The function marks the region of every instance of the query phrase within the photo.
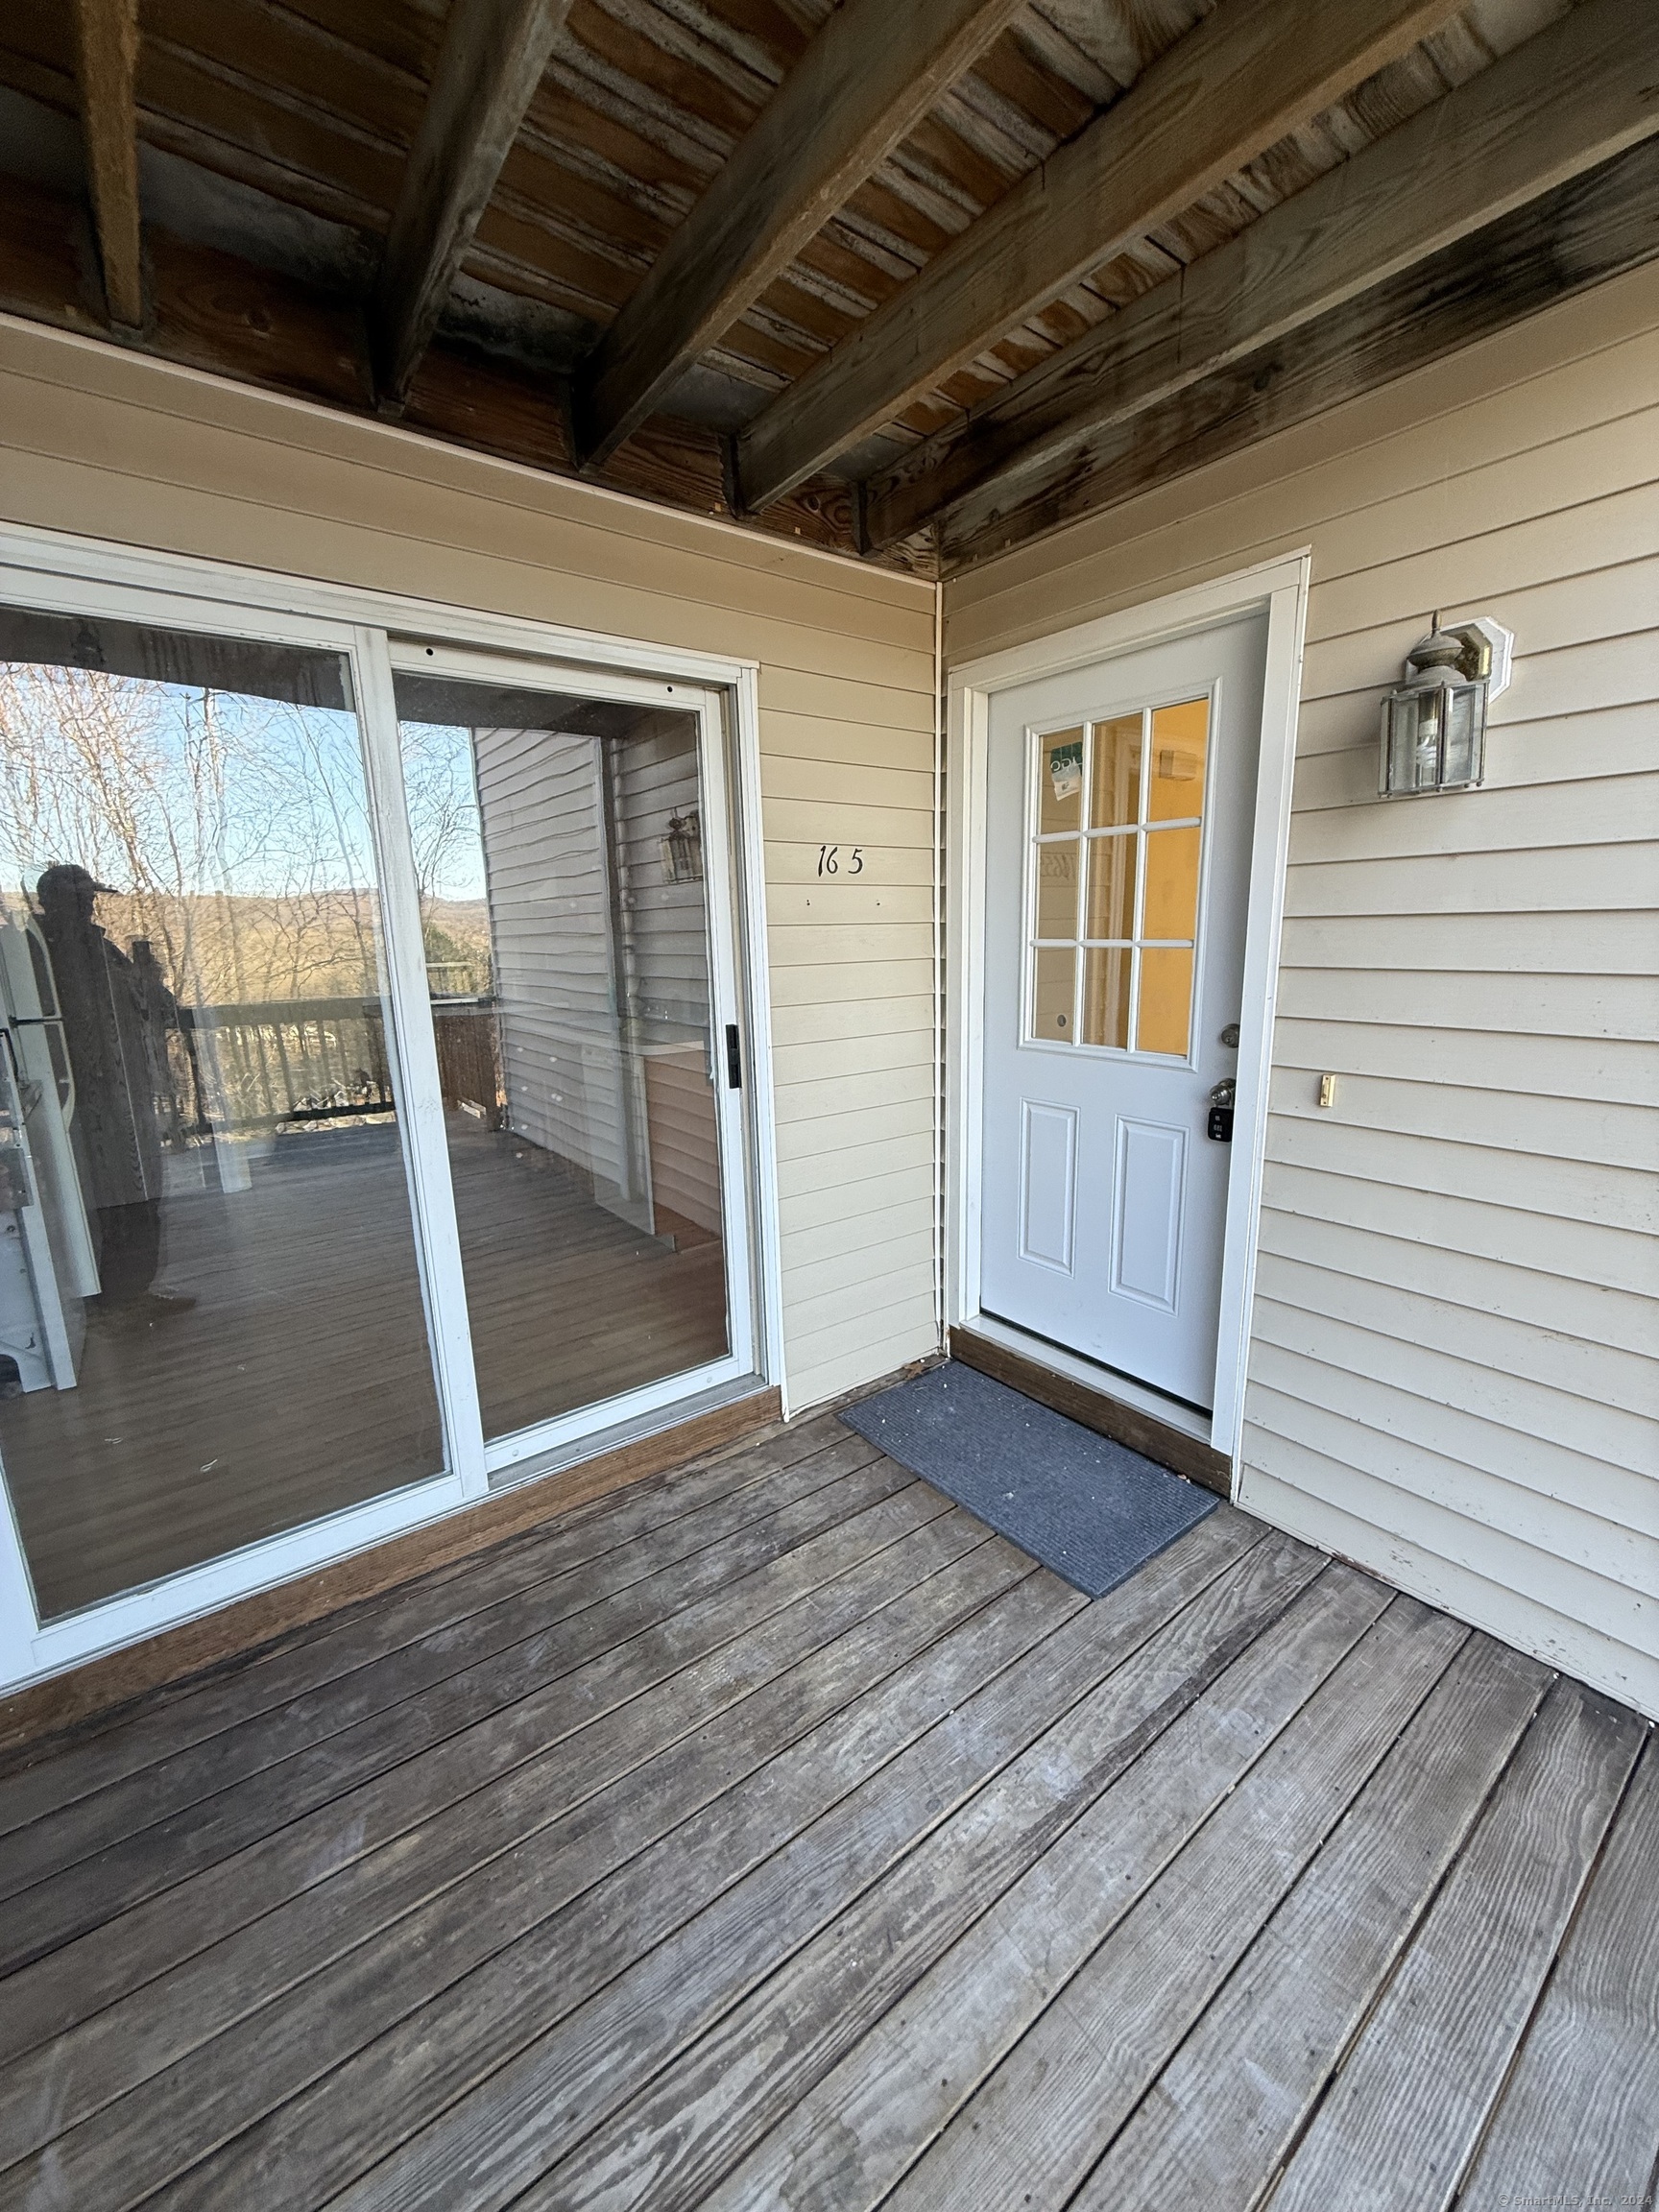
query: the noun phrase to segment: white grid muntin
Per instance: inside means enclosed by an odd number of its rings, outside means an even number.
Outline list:
[[[1169,696],[1163,692],[1100,712],[1026,726],[1026,745],[1021,1025],[1022,1046],[1046,1051],[1110,1055],[1116,1059],[1166,1066],[1192,1065],[1201,1029],[1202,951],[1211,846],[1210,824],[1221,687],[1219,680],[1205,688]],[[1125,1034],[1133,1042],[1139,1034],[1142,951],[1159,950],[1190,950],[1193,959],[1186,1053],[1179,1055],[1083,1040],[1082,1016],[1088,951],[1123,950],[1130,954],[1130,989]],[[1198,814],[1149,821],[1153,715],[1162,709],[1196,704],[1203,699],[1208,709],[1204,775]],[[1143,933],[1147,876],[1146,848],[1150,836],[1184,829],[1200,830],[1193,936],[1151,939]],[[1096,729],[1137,716],[1141,719],[1141,753],[1135,821],[1097,828],[1087,821],[1093,792],[1094,751]],[[1113,839],[1135,843],[1135,875],[1131,937],[1085,936],[1091,846]],[[1082,731],[1078,829],[1042,830],[1041,779],[1047,743],[1075,730]],[[1073,919],[1079,926],[1070,937],[1043,937],[1037,931],[1040,857],[1044,847],[1077,846],[1079,854]],[[1070,1040],[1039,1036],[1035,1028],[1037,954],[1045,950],[1071,951],[1074,955]]]

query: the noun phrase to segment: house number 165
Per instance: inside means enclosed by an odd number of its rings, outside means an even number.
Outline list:
[[[841,849],[838,845],[820,845],[817,873],[820,878],[842,872]],[[852,848],[845,871],[853,876],[862,873],[864,864],[861,848]]]

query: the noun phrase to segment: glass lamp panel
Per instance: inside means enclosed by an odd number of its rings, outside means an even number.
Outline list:
[[[1442,754],[1441,781],[1450,786],[1468,784],[1479,774],[1479,746],[1482,714],[1484,685],[1470,683],[1451,689],[1446,695],[1446,729]]]
[[[1415,789],[1415,767],[1418,711],[1415,692],[1395,692],[1385,702],[1383,731],[1383,791],[1390,796],[1407,793]]]
[[[1129,939],[1133,937],[1139,839],[1131,831],[1088,839],[1089,874],[1085,935],[1092,939]]]
[[[1147,818],[1150,822],[1197,819],[1202,813],[1209,737],[1210,703],[1208,697],[1159,708],[1152,713],[1151,772],[1149,781]]]
[[[1088,1045],[1126,1048],[1128,1044],[1132,950],[1126,947],[1088,950],[1085,954],[1082,1023],[1082,1041]]]
[[[1097,829],[1134,825],[1139,818],[1142,733],[1142,716],[1138,713],[1094,724],[1090,827]]]
[[[1072,1022],[1076,954],[1073,948],[1045,949],[1036,950],[1032,1006],[1032,1037],[1038,1041],[1073,1042]]]
[[[1077,934],[1079,866],[1079,840],[1067,840],[1038,845],[1036,854],[1035,910],[1033,935],[1040,939],[1074,939]]]
[[[1146,888],[1141,935],[1146,939],[1192,939],[1195,935],[1201,836],[1200,829],[1177,828],[1148,831],[1145,840]]]
[[[1039,755],[1038,825],[1041,835],[1078,830],[1081,826],[1084,736],[1081,727],[1041,739]]]
[[[1191,950],[1147,949],[1141,953],[1141,985],[1136,1042],[1138,1050],[1185,1057],[1189,1048],[1193,977],[1193,953]]]

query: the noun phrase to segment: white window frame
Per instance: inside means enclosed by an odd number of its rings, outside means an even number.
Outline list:
[[[1234,1131],[1228,1188],[1214,1397],[1208,1441],[1232,1463],[1235,1495],[1239,1481],[1246,1358],[1257,1256],[1297,718],[1311,557],[1306,546],[1237,572],[959,665],[948,674],[947,907],[945,1299],[949,1325],[968,1325],[979,1317],[988,815],[987,780],[991,700],[1002,690],[1206,630],[1238,615],[1265,613],[1268,635],[1252,834]]]
[[[783,1386],[783,1345],[758,750],[757,663],[653,642],[0,522],[0,602],[340,653],[349,662],[374,823],[395,1057],[410,1098],[421,1109],[406,1118],[405,1152],[445,1441],[446,1471],[41,1625],[9,1494],[0,1517],[0,1691],[35,1681],[465,1508],[490,1492],[493,1479],[583,1456],[581,1446],[672,1424],[677,1408],[753,1374],[757,1387]],[[713,900],[718,998],[735,1013],[746,1050],[741,1091],[717,1090],[725,1157],[747,1160],[746,1190],[728,1194],[748,1216],[727,1257],[734,1343],[726,1358],[483,1448],[449,1186],[431,1023],[416,1015],[427,996],[391,681],[400,638],[446,646],[445,662],[500,671],[503,654],[525,684],[578,685],[593,696],[673,702],[699,715],[708,823],[731,827],[725,872],[731,901]]]

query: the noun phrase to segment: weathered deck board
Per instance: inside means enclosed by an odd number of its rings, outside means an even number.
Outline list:
[[[945,1685],[918,1714],[911,1692],[851,1711],[593,1891],[584,1911],[559,1914],[334,2078],[325,2103],[285,2114],[279,2154],[230,2174],[248,2195],[324,2202],[359,2164],[391,2153],[343,2202],[383,2203],[448,2194],[479,2205],[506,2201],[548,2163],[547,2148],[611,2108],[727,2005],[835,1917],[876,1877],[1170,1622],[1181,1623],[1220,1580],[1234,1587],[1254,1552],[1299,1553],[1269,1539],[1236,1559],[1253,1532],[1237,1518],[1158,1574],[1159,1561],[1114,1605],[1071,1600],[1040,1642],[1022,1631],[1013,1644],[988,1616],[940,1652]],[[1258,1623],[1241,1597],[1225,1613]],[[421,2123],[445,2099],[455,2100],[431,2128]]]
[[[440,1683],[536,1637],[733,1536],[873,1462],[876,1450],[844,1440],[752,1484],[566,1569],[490,1595],[456,1625],[433,1630],[357,1668],[239,1726],[228,1743],[215,1738],[178,1752],[0,1841],[0,1901],[174,1815],[252,1777],[409,1699],[426,1696]],[[606,1619],[630,1618],[618,1606]]]
[[[1283,1904],[1277,1909],[1092,2174],[1079,2202],[1151,2212],[1178,2202],[1252,2205],[1275,2170],[1469,1831],[1551,1679],[1547,1669],[1477,1635],[1471,1638]]]
[[[618,1833],[638,1850],[814,1724],[1033,1572],[1030,1563],[959,1510],[941,1516],[680,1673],[656,1696],[619,1709],[541,1758],[505,1772],[413,1832],[404,1846],[357,1860],[16,2062],[0,2114],[0,2165],[32,2150],[302,1983],[287,2020],[315,2021],[305,2079],[324,2068],[347,2023],[334,1999],[339,1980],[322,1971],[397,1923],[397,1947],[423,1938],[427,1922],[406,1915],[512,1854],[458,1909],[465,1937],[482,1953],[514,1906],[533,1918],[580,1889],[579,1870],[596,1857],[601,1875],[613,1862]],[[279,2080],[266,2055],[244,2089],[278,2103]],[[394,1993],[393,1971],[373,1991],[382,2008]],[[373,2031],[366,2013],[349,2023],[360,2039]],[[194,2094],[184,2069],[174,2080]]]
[[[0,1835],[6,1835],[422,1638],[451,1626],[508,1596],[582,1565],[643,1533],[664,1526],[846,1438],[841,1426],[827,1414],[781,1431],[758,1443],[729,1446],[671,1477],[655,1477],[577,1506],[546,1527],[517,1535],[482,1553],[434,1568],[417,1578],[297,1629],[247,1662],[156,1695],[138,1711],[68,1744],[33,1746],[0,1767]]]
[[[1457,2199],[1459,2212],[1484,2212],[1518,2196],[1517,2176],[1534,2200],[1608,2204],[1651,2202],[1659,2173],[1659,1747],[1650,1740],[1551,1983],[1535,2014],[1469,2180]]]
[[[1639,1721],[1574,1682],[1554,1686],[1471,1838],[1265,2203],[1276,2212],[1308,2212],[1339,2201],[1356,2212],[1379,2212],[1407,2202],[1427,2212],[1451,2203],[1598,1853],[1643,1740]]]
[[[9,1915],[0,1941],[0,1967],[20,1964],[278,1829],[378,1774],[397,1774],[415,1756],[511,1707],[522,1722],[532,1696],[553,1726],[565,1726],[583,1703],[629,1698],[696,1653],[724,1640],[729,1625],[760,1593],[733,1594],[737,1583],[772,1569],[763,1586],[779,1605],[860,1539],[875,1545],[900,1532],[908,1514],[926,1515],[943,1504],[893,1463],[874,1460],[737,1532],[454,1674],[197,1805],[178,1818],[157,1821],[29,1888]]]
[[[933,2205],[1162,2212],[1172,2204],[1483,2207],[1523,2195],[1642,2197],[1659,2147],[1659,1766],[1641,1721],[1482,1637],[1223,1507],[1108,1599],[1093,1605],[826,1417],[606,1501],[312,1627],[242,1667],[164,1695],[0,1782],[9,1956],[32,1960],[0,1978],[0,2207],[464,2207],[912,2212]]]

